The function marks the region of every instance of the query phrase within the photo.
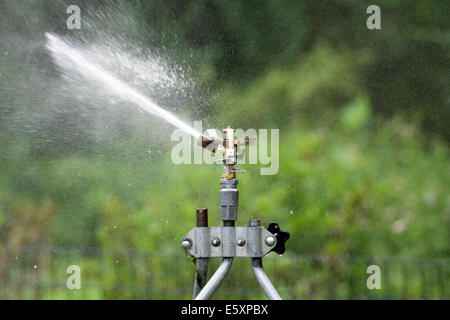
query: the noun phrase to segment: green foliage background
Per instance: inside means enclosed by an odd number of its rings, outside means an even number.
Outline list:
[[[266,270],[285,298],[450,298],[450,257],[449,130],[449,79],[448,4],[429,1],[378,1],[382,11],[382,30],[370,31],[365,27],[367,2],[361,1],[194,1],[134,1],[127,5],[113,1],[79,2],[81,6],[103,10],[118,5],[117,20],[125,10],[133,14],[143,29],[152,31],[146,42],[165,46],[177,61],[189,60],[194,79],[208,84],[204,94],[208,107],[200,113],[215,127],[225,126],[280,129],[280,170],[276,176],[260,176],[258,166],[243,166],[249,173],[240,176],[240,225],[257,216],[266,224],[274,219],[292,234],[284,257],[267,256]],[[30,65],[50,63],[33,52],[0,61],[0,298],[190,298],[193,270],[179,246],[180,238],[194,226],[195,207],[209,207],[211,225],[219,225],[218,184],[221,166],[175,166],[170,160],[171,141],[157,146],[159,153],[149,157],[147,150],[154,147],[137,129],[129,128],[129,134],[113,136],[99,158],[95,144],[70,127],[50,146],[42,147],[34,135],[10,125],[25,116],[29,101],[15,109],[8,108],[21,94],[20,82],[30,73]],[[0,3],[0,39],[6,39],[12,23],[23,41],[50,30],[65,34],[65,1],[7,1]],[[218,298],[263,298],[245,260],[237,261]],[[391,270],[390,277],[383,278],[383,289],[374,293],[365,289],[366,267],[372,263],[380,264],[383,270]],[[65,290],[65,267],[77,263],[83,271],[83,291]],[[35,109],[46,101],[33,100]]]

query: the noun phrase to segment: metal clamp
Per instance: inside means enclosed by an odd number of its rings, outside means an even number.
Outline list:
[[[182,246],[191,255],[197,258],[222,257],[249,257],[251,258],[262,257],[268,253],[277,245],[277,237],[261,226],[237,227],[225,227],[217,226],[215,227],[197,227],[191,230],[188,234],[183,237]]]

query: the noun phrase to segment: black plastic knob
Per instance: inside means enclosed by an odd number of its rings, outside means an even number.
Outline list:
[[[270,223],[267,229],[267,230],[275,236],[277,240],[277,244],[276,245],[271,251],[273,251],[281,255],[285,252],[285,245],[286,241],[290,238],[290,236],[289,232],[282,230],[277,223],[273,222],[271,223]]]

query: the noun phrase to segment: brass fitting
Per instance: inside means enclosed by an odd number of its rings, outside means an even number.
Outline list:
[[[234,167],[237,162],[237,146],[236,141],[234,138],[234,129],[228,127],[223,130],[223,137],[224,135],[223,144],[224,147],[222,151],[224,159],[223,158],[224,166],[222,178],[228,180],[236,179],[236,175]]]
[[[228,126],[227,128],[223,129],[223,140],[214,137],[212,138],[201,136],[198,141],[198,144],[214,153],[219,150],[222,153],[224,166],[223,171],[222,178],[227,180],[231,180],[236,178],[236,173],[235,166],[237,162],[238,156],[237,152],[239,146],[244,145],[249,145],[255,142],[247,138],[240,140],[236,140],[234,137],[236,131]]]

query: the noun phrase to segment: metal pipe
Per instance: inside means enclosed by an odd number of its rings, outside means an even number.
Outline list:
[[[197,258],[196,261],[196,269],[194,283],[193,296],[194,300],[204,286],[206,282],[208,266],[209,262],[209,258]],[[196,213],[196,227],[208,227],[208,208],[197,208]]]
[[[196,298],[199,293],[200,293],[206,282],[207,271],[209,262],[209,258],[197,258],[196,263],[196,270],[194,283],[193,298],[194,299]]]
[[[233,262],[233,258],[224,258],[221,264],[213,275],[200,292],[195,298],[195,300],[205,300],[209,299],[219,286],[228,272]]]
[[[223,222],[223,226],[226,227],[234,227],[235,225],[235,221],[231,220],[224,220]]]
[[[266,295],[270,300],[282,300],[282,299],[273,285],[267,276],[263,269],[262,260],[262,258],[252,258],[252,265],[255,276],[258,282],[262,288]]]
[[[266,295],[270,300],[282,300],[282,299],[265,273],[263,269],[262,258],[251,258],[254,273],[256,278]],[[258,227],[261,225],[259,220],[249,220],[249,227]],[[253,241],[257,242],[257,238]]]
[[[197,208],[196,211],[196,226],[199,227],[208,227],[208,209],[206,208]]]

